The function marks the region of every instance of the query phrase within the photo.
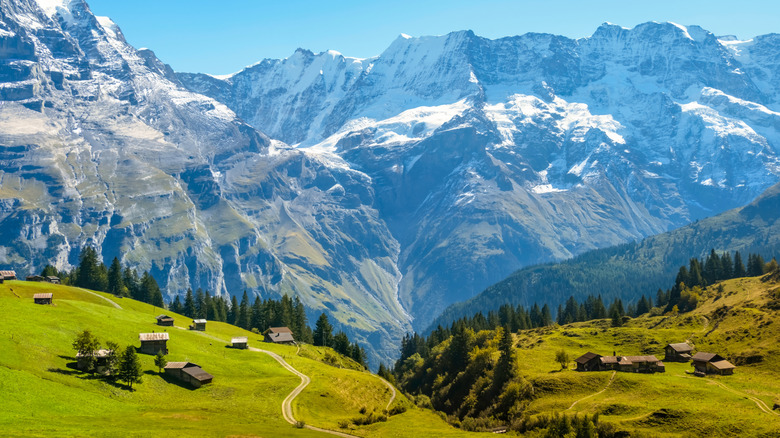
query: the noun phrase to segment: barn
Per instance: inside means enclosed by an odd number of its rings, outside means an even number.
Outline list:
[[[248,347],[248,337],[235,337],[231,339],[232,346],[233,348],[242,349],[247,349]]]
[[[687,362],[691,360],[692,347],[687,343],[677,343],[673,344],[668,344],[665,348],[665,355],[664,360],[668,362]]]
[[[171,376],[196,388],[199,388],[206,384],[212,383],[213,377],[212,375],[206,372],[199,365],[189,362],[168,362],[164,369],[166,374]]]
[[[169,334],[165,332],[161,333],[145,333],[139,334],[139,339],[141,343],[140,353],[155,355],[161,350],[164,355],[168,355],[167,342],[169,339]]]
[[[156,317],[157,325],[162,326],[173,326],[174,324],[174,319],[171,317],[167,315],[159,315]]]
[[[33,295],[34,303],[37,304],[48,305],[52,304],[53,300],[53,293],[37,293]]]

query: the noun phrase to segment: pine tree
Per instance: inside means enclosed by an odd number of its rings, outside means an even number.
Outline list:
[[[366,355],[365,350],[361,347],[355,342],[351,347],[351,358],[356,362],[366,368]]]
[[[175,313],[182,314],[184,314],[184,307],[181,302],[180,299],[179,295],[176,295],[170,307],[170,310]]]
[[[351,345],[349,340],[347,336],[343,331],[340,331],[334,335],[331,346],[335,351],[347,357],[351,357]]]
[[[739,251],[736,251],[734,257],[733,278],[742,278],[747,276],[747,272],[745,267],[743,263],[741,255]]]
[[[733,262],[729,252],[724,252],[721,256],[721,261],[720,265],[722,270],[722,279],[729,279],[734,278],[733,271]]]
[[[158,351],[158,352],[155,357],[154,362],[155,366],[158,367],[158,373],[162,373],[162,369],[166,367],[167,363],[165,356],[162,351]]]
[[[193,295],[192,290],[188,288],[185,297],[184,307],[183,309],[184,315],[190,318],[195,318],[196,314],[196,310],[195,303]]]
[[[86,246],[80,254],[80,261],[78,269],[78,274],[75,285],[84,288],[99,291],[106,291],[108,280],[106,274],[104,274],[105,266],[98,259],[97,251],[92,246]]]
[[[117,343],[110,341],[106,341],[106,348],[108,353],[105,359],[106,363],[106,373],[108,376],[109,380],[114,380],[117,378],[117,374],[119,361],[119,347]]]
[[[330,323],[326,314],[322,313],[316,323],[315,328],[313,335],[313,342],[315,346],[330,346],[332,343],[332,331],[333,329]]]
[[[195,293],[195,317],[198,319],[206,319],[206,314],[205,295],[202,289],[198,288]]]
[[[514,342],[512,334],[507,327],[497,329],[496,336],[500,337],[498,348],[501,353],[495,367],[493,377],[493,394],[498,395],[505,384],[511,380],[516,376],[515,357]]]
[[[610,311],[610,316],[613,328],[614,327],[618,327],[622,326],[622,318],[618,309],[616,305],[612,305]]]
[[[553,321],[550,311],[549,306],[546,304],[542,307],[541,312],[541,325],[543,326],[547,326],[552,325]]]
[[[248,296],[246,290],[244,290],[241,302],[238,309],[237,316],[236,326],[246,329],[250,329],[249,325],[250,321],[249,305],[249,301]]]
[[[155,279],[148,272],[144,272],[141,282],[141,289],[143,293],[143,301],[151,304],[157,307],[164,308],[165,306],[161,291]]]
[[[127,347],[121,355],[119,360],[118,371],[118,379],[125,382],[132,390],[133,384],[141,382],[142,369],[140,361],[136,354],[135,348],[132,345]]]
[[[47,264],[44,268],[41,273],[41,276],[46,277],[52,276],[61,277],[61,275],[57,269],[53,266],[49,264]]]
[[[234,325],[238,326],[237,319],[238,315],[239,305],[237,299],[235,295],[231,295],[231,304],[229,310],[228,308],[227,322]],[[262,329],[260,326],[258,329]]]
[[[122,280],[122,269],[118,258],[114,257],[108,272],[108,288],[107,292],[108,292],[116,296],[124,296],[126,289]]]
[[[138,271],[132,270],[127,266],[123,271],[123,283],[126,288],[125,296],[136,297],[138,293],[139,284],[139,280],[137,272]]]

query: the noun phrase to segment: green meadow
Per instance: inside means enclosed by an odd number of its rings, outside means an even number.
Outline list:
[[[464,434],[449,426],[436,413],[415,408],[400,392],[392,404],[407,406],[407,412],[389,417],[387,421],[365,426],[339,429],[340,423],[362,416],[361,411],[382,413],[390,400],[391,391],[382,381],[329,349],[305,346],[300,357],[296,347],[261,343],[261,336],[224,323],[208,322],[206,334],[185,330],[191,321],[183,316],[129,299],[64,286],[9,280],[0,286],[0,391],[3,401],[0,411],[0,428],[3,436],[153,436],[163,432],[166,436],[325,436],[320,432],[297,428],[284,421],[281,410],[282,401],[301,381],[265,353],[227,348],[231,336],[249,336],[250,346],[276,352],[294,367],[312,378],[311,384],[293,402],[294,417],[308,425],[345,431],[358,436],[415,436],[419,430],[430,436],[454,436]],[[143,380],[130,391],[120,384],[113,384],[73,369],[75,354],[71,346],[76,334],[85,329],[91,330],[101,342],[112,341],[123,347],[129,345],[139,346],[138,333],[167,330],[170,334],[168,361],[192,361],[214,376],[213,384],[193,389],[159,375],[150,355],[140,355],[144,370]],[[33,304],[32,295],[39,292],[54,292],[53,306]],[[158,327],[153,318],[162,312],[174,316],[176,327]],[[322,362],[327,356],[333,365]]]

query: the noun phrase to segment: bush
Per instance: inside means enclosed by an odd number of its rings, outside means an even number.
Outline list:
[[[302,429],[305,427],[305,423],[306,422],[298,420],[300,421],[296,421],[294,425],[295,428]]]
[[[392,416],[400,414],[406,412],[407,409],[406,406],[400,405],[394,405],[388,412],[389,416]]]
[[[348,420],[342,420],[338,422],[338,427],[342,429],[346,429],[349,427],[350,423]]]

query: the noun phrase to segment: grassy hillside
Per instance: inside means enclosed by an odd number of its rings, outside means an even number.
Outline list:
[[[5,436],[152,436],[164,431],[167,436],[324,436],[318,432],[294,428],[282,419],[281,402],[300,383],[300,379],[283,368],[267,354],[225,347],[232,336],[249,336],[250,345],[276,352],[294,367],[311,377],[312,382],[293,403],[294,416],[307,424],[334,429],[347,420],[360,416],[360,410],[383,412],[390,399],[390,391],[376,376],[349,368],[349,360],[338,358],[335,362],[347,368],[328,365],[316,359],[335,355],[331,350],[307,346],[300,357],[295,347],[270,345],[261,342],[261,336],[223,323],[209,322],[205,334],[183,330],[190,322],[187,318],[136,301],[64,286],[10,280],[0,286],[0,392],[2,399],[0,429]],[[102,342],[113,341],[122,346],[139,344],[138,333],[165,330],[154,324],[154,316],[164,312],[176,317],[176,328],[166,327],[170,335],[168,361],[193,361],[215,376],[213,383],[196,390],[167,381],[157,373],[152,356],[140,355],[145,373],[134,392],[74,370],[75,354],[71,347],[76,334],[85,329],[91,330]],[[461,436],[461,432],[449,426],[434,413],[415,408],[400,392],[393,405],[405,405],[409,411],[370,426],[351,426],[349,433],[360,436],[413,436],[420,432],[438,436]],[[33,304],[32,294],[43,291],[54,291],[54,306],[45,306]]]
[[[439,325],[446,327],[459,318],[472,315],[479,311],[486,313],[505,304],[530,306],[537,302],[541,307],[545,302],[554,308],[571,296],[582,298],[590,294],[602,296],[606,302],[618,297],[627,302],[634,301],[644,294],[651,296],[660,288],[666,289],[672,284],[680,266],[686,265],[691,257],[701,258],[714,249],[719,252],[741,251],[745,260],[748,252],[754,252],[770,257],[780,252],[780,183],[767,190],[750,204],[669,232],[650,237],[642,241],[589,252],[560,263],[528,267],[518,271],[469,300],[449,306],[431,325],[432,329]]]
[[[563,412],[572,415],[599,414],[599,421],[613,423],[617,430],[648,436],[780,436],[780,410],[771,410],[780,400],[780,283],[765,277],[732,279],[723,283],[722,291],[716,286],[708,288],[699,307],[691,312],[678,315],[652,316],[648,314],[630,320],[622,327],[612,327],[609,319],[520,331],[515,338],[520,373],[534,386],[534,394],[525,412],[532,418]],[[690,364],[666,363],[667,372],[655,374],[616,373],[612,379],[612,372],[577,372],[570,369],[562,371],[555,359],[559,350],[568,352],[572,360],[589,351],[605,355],[654,355],[663,360],[665,344],[688,341],[699,351],[718,353],[737,365],[734,375],[699,378],[687,373],[693,369]]]

